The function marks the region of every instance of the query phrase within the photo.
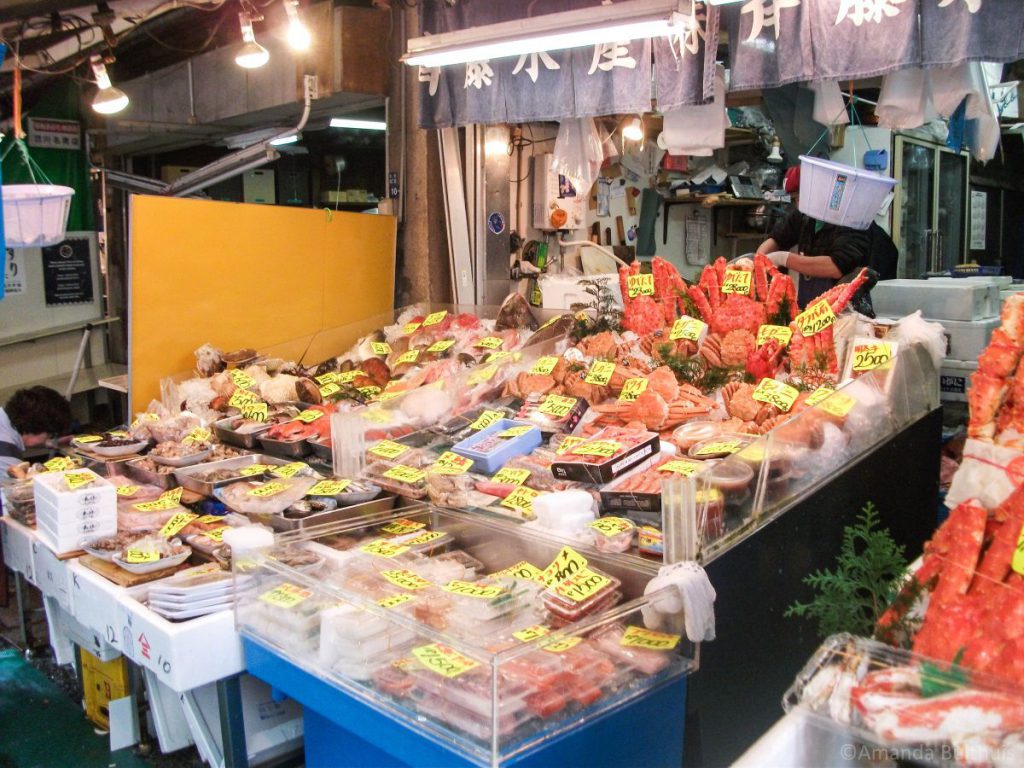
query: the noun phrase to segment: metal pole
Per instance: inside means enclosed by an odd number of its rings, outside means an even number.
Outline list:
[[[240,675],[236,674],[216,682],[221,729],[224,763],[225,768],[244,768],[248,766],[248,759],[245,735],[240,684]]]
[[[91,323],[87,323],[84,327],[83,331],[83,335],[69,382],[65,392],[65,399],[70,400],[76,384],[88,345],[91,332],[93,327]]]

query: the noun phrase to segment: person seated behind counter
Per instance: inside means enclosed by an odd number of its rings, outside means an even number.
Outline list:
[[[49,438],[65,434],[71,429],[72,417],[69,403],[60,393],[50,388],[38,385],[17,390],[0,410],[0,477],[5,476],[7,468],[20,462],[22,452],[27,448],[43,447]]]
[[[773,230],[769,238],[758,247],[757,253],[765,255],[778,267],[787,269],[792,273],[798,289],[798,305],[802,310],[812,301],[835,285],[841,277],[861,267],[869,266],[871,240],[868,232],[818,221],[799,211],[794,198],[794,207],[787,217]],[[799,189],[799,168],[795,173],[787,172],[785,180],[785,190],[794,195]]]

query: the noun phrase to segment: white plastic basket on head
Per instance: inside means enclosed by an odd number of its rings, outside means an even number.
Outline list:
[[[895,179],[877,173],[814,157],[801,156],[799,210],[812,218],[829,223],[861,230],[867,229],[880,209],[887,195],[895,185]]]
[[[18,185],[5,185],[1,187],[5,239],[7,247],[16,248],[50,246],[64,240],[74,189],[64,186],[45,184],[22,184]]]

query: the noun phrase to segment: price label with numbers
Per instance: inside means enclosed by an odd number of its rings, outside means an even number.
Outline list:
[[[866,343],[854,343],[853,352],[852,371],[860,373],[867,372],[872,370],[889,368],[894,357],[894,350],[892,344],[885,342]]]
[[[647,389],[648,381],[646,378],[639,377],[626,380],[620,393],[618,399],[621,402],[633,402]]]
[[[580,572],[587,567],[589,561],[570,547],[564,546],[553,561],[543,571],[545,585],[549,586],[564,580]]]
[[[143,564],[157,562],[160,558],[159,552],[152,550],[145,550],[130,548],[125,551],[124,562],[131,564]]]
[[[365,386],[356,388],[364,397],[368,398],[372,398],[376,396],[381,392],[381,388],[375,385],[369,385]]]
[[[470,429],[477,431],[484,429],[499,419],[504,418],[505,414],[499,411],[484,410],[470,426]]]
[[[319,385],[327,385],[336,382],[338,374],[335,372],[330,372],[314,377],[314,381]]]
[[[506,496],[500,503],[501,506],[527,513],[532,514],[532,504],[534,499],[542,493],[540,492],[523,486],[519,486]]]
[[[422,323],[418,322],[410,322],[403,326],[402,331],[403,335],[410,335],[421,327]]]
[[[256,383],[253,378],[240,369],[233,369],[229,371],[229,376],[231,380],[237,388],[247,389],[251,387]]]
[[[443,645],[436,643],[411,649],[411,652],[416,659],[427,669],[446,678],[454,678],[479,666],[479,663]]]
[[[835,323],[836,317],[827,300],[822,299],[812,304],[803,312],[797,315],[795,322],[802,335],[808,337],[821,332]]]
[[[154,413],[145,412],[138,414],[136,419],[132,421],[130,428],[134,429],[144,422],[148,421],[155,422],[160,420],[160,417]]]
[[[415,484],[425,479],[426,473],[422,470],[402,465],[398,465],[389,469],[383,473],[383,477],[400,482],[408,484]]]
[[[489,336],[477,341],[474,345],[474,347],[493,350],[498,349],[503,345],[503,339],[497,337]]]
[[[542,413],[561,419],[566,417],[578,403],[577,399],[559,395],[549,394],[540,404],[538,410]]]
[[[519,352],[514,355],[510,351],[496,350],[487,355],[484,362],[487,363],[491,363],[498,362],[502,364],[515,359],[521,356]]]
[[[210,441],[212,434],[209,429],[202,427],[196,427],[187,434],[183,440],[183,442],[193,442],[199,444],[206,443]]]
[[[88,484],[97,479],[91,472],[85,471],[79,472],[67,472],[64,476],[65,483],[70,490],[75,490]]]
[[[222,542],[225,531],[229,530],[230,526],[223,526],[203,532],[203,536],[215,542]]]
[[[662,472],[669,472],[682,475],[688,477],[695,474],[706,465],[701,462],[679,459],[677,460],[671,460],[658,467],[658,470]]]
[[[391,345],[384,341],[370,341],[370,351],[377,355],[391,355]]]
[[[742,270],[726,269],[724,279],[721,288],[722,294],[729,294],[750,295],[751,291],[752,277],[752,272]]]
[[[256,421],[262,423],[267,421],[269,414],[267,402],[258,402],[241,406],[240,411],[243,418],[249,420]]]
[[[455,339],[444,339],[446,340],[437,341],[425,350],[429,353],[441,353],[451,348],[455,343]]]
[[[755,389],[752,395],[753,399],[774,406],[784,413],[788,413],[799,396],[799,391],[792,387],[776,380],[766,378],[761,381]]]
[[[395,459],[409,451],[411,447],[388,440],[381,440],[368,449],[368,453],[387,459]]]
[[[156,500],[149,502],[134,504],[133,508],[143,512],[167,511],[180,505],[172,498],[161,497]]]
[[[413,595],[407,594],[398,594],[390,597],[381,599],[377,601],[380,606],[386,609],[392,609],[404,604],[414,599]]]
[[[428,470],[429,473],[448,475],[458,475],[466,473],[474,465],[472,460],[454,453],[446,450]]]
[[[622,518],[614,517],[603,517],[590,524],[590,527],[602,534],[609,537],[633,531],[635,527],[631,521]]]
[[[361,376],[366,376],[365,372],[360,369],[354,369],[337,374],[335,381],[339,384],[350,384],[357,378]]]
[[[413,591],[423,589],[431,586],[431,583],[413,572],[406,569],[383,570],[380,575],[391,583],[403,589]]]
[[[698,450],[695,455],[698,456],[712,456],[720,454],[732,454],[739,450],[742,446],[740,441],[732,440],[734,441],[718,441],[709,443]]]
[[[543,356],[536,361],[530,370],[530,373],[536,375],[550,375],[554,369],[558,362],[559,358],[555,356]]]
[[[442,587],[443,590],[453,594],[482,599],[493,599],[507,594],[506,590],[499,586],[477,584],[460,580],[452,580]]]
[[[609,440],[589,440],[573,448],[570,453],[574,455],[589,455],[607,458],[611,457],[622,450],[622,445],[617,442]]]
[[[531,474],[530,470],[517,468],[502,468],[491,478],[493,482],[500,484],[522,485]]]
[[[77,468],[78,464],[74,460],[68,457],[56,457],[43,463],[44,468],[49,472],[55,472],[64,471]]]
[[[184,490],[182,487],[179,486],[172,489],[167,490],[160,495],[159,499],[172,501],[176,504],[180,503]]]
[[[554,653],[564,653],[576,647],[584,639],[581,637],[568,637],[547,644],[543,646],[543,650]]]
[[[635,626],[628,626],[620,641],[620,645],[627,647],[634,647],[665,651],[675,649],[680,639],[680,635],[669,634],[650,630]]]
[[[513,438],[521,436],[538,428],[532,425],[517,425],[503,430],[496,435],[500,438]]]
[[[491,364],[475,370],[468,376],[467,381],[470,385],[477,385],[490,380],[494,376],[498,369],[496,365]]]
[[[396,359],[396,364],[415,363],[418,359],[420,353],[420,349],[413,349],[402,354]]]
[[[701,320],[687,317],[681,317],[675,321],[670,332],[669,338],[674,341],[685,340],[699,342],[702,335],[707,327]]]
[[[410,547],[415,547],[434,542],[445,537],[445,533],[441,531],[426,531],[414,537],[403,540],[404,544]]]
[[[556,594],[574,602],[582,602],[596,594],[611,584],[610,578],[584,567],[579,572],[556,584],[553,588]]]
[[[310,423],[324,416],[325,415],[323,411],[310,409],[302,410],[296,417],[296,420],[306,423]]]
[[[586,438],[575,436],[565,436],[560,443],[556,450],[556,454],[561,455],[568,453],[578,446],[587,441]]]
[[[765,324],[759,327],[755,344],[759,347],[771,339],[777,340],[782,347],[786,347],[789,343],[792,337],[792,329],[787,326]]]
[[[179,512],[172,516],[160,529],[159,534],[165,538],[169,538],[177,534],[199,516],[195,514],[187,512]]]
[[[276,607],[287,609],[291,609],[312,596],[312,591],[297,586],[286,582],[258,596],[260,600]]]
[[[360,551],[369,554],[380,557],[389,558],[393,558],[408,551],[410,547],[399,544],[396,544],[385,539],[377,539],[366,544],[360,547]]]
[[[1011,567],[1013,571],[1024,576],[1024,526],[1022,526],[1011,560]]]
[[[509,577],[526,579],[544,583],[544,575],[543,571],[530,563],[526,561],[521,561],[515,564],[490,575],[492,577]]]
[[[627,276],[627,292],[629,298],[634,298],[638,296],[655,296],[655,291],[654,278],[653,274],[638,274]]]
[[[332,496],[342,493],[350,484],[352,480],[344,479],[338,480],[324,480],[320,481],[310,488],[306,493],[307,496]]]
[[[422,529],[426,527],[424,523],[403,518],[381,526],[380,531],[393,535],[405,535]]]
[[[283,478],[292,478],[300,471],[310,468],[303,462],[297,461],[276,467],[271,470],[272,475]]]
[[[258,497],[268,497],[276,495],[288,489],[289,486],[277,481],[270,481],[261,486],[248,491],[246,495]]]
[[[274,468],[276,465],[263,464],[255,463],[242,468],[238,471],[241,476],[249,477],[262,474]]]
[[[74,442],[84,444],[103,441],[103,437],[99,435],[81,435],[74,438]]]
[[[234,391],[229,399],[228,406],[240,409],[246,406],[262,402],[259,396],[254,392],[244,389],[239,388]]]
[[[608,385],[615,370],[615,365],[613,362],[601,361],[595,361],[591,366],[584,380],[587,383],[598,386],[606,386]]]
[[[140,490],[141,486],[137,485],[123,485],[116,488],[116,494],[120,496],[132,496]]]
[[[561,315],[557,315],[549,319],[539,326],[538,332],[547,328],[552,325],[560,319],[566,315],[563,314]]]
[[[812,407],[820,403],[836,392],[832,387],[823,385],[819,387],[813,392],[809,396],[806,401],[807,407]]]
[[[328,398],[340,392],[341,388],[338,384],[333,382],[319,387],[321,398]]]
[[[837,392],[819,404],[820,409],[838,418],[845,418],[857,402],[853,397],[843,392]]]
[[[427,315],[422,324],[425,327],[427,327],[441,323],[446,318],[448,314],[446,310],[442,310]]]
[[[523,642],[528,642],[547,635],[551,632],[548,628],[541,625],[532,625],[512,633],[513,637]]]

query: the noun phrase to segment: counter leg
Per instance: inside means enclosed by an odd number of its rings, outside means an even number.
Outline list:
[[[225,768],[247,768],[248,764],[247,750],[245,737],[240,682],[240,675],[236,674],[216,682],[221,727],[224,761]]]

